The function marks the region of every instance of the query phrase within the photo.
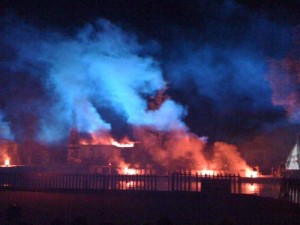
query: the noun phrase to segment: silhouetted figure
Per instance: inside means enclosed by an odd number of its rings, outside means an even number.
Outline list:
[[[226,218],[224,219],[223,219],[221,223],[218,225],[236,225],[236,223],[230,219]]]
[[[51,223],[51,225],[65,225],[65,223],[60,219],[56,219],[58,218],[54,219]]]
[[[77,217],[71,222],[71,225],[87,225],[88,223],[87,224],[87,219],[85,217],[81,216]]]
[[[157,225],[173,225],[173,222],[168,218],[162,218],[158,220],[156,224]]]
[[[14,205],[10,206],[7,210],[7,221],[10,223],[19,223],[21,219],[21,207],[17,205]]]

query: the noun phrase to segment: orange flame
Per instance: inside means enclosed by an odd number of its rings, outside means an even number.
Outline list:
[[[127,168],[124,168],[122,172],[123,172],[123,174],[131,175],[135,175],[139,173],[138,172],[136,169],[125,167]]]
[[[126,183],[127,188],[132,188],[136,185],[134,181],[130,181]]]
[[[118,142],[112,138],[111,139],[111,144],[117,147],[124,148],[134,147],[135,143],[129,140],[128,137],[124,137],[120,142]]]
[[[256,183],[244,183],[246,184],[242,184],[242,193],[247,194],[254,194],[258,195],[260,192],[260,186]]]
[[[216,142],[213,147],[213,154],[210,160],[207,159],[204,153],[206,143],[204,140],[193,134],[180,129],[179,130],[175,129],[169,132],[165,132],[153,131],[151,127],[139,127],[134,130],[134,137],[140,141],[140,149],[150,154],[154,164],[159,164],[164,166],[166,171],[177,170],[177,166],[201,175],[209,175],[209,176],[226,173],[237,174],[246,177],[258,177],[259,173],[248,165],[239,152],[237,147],[233,145],[221,142]],[[131,141],[127,136],[118,141],[112,137],[108,131],[100,131],[90,133],[88,137],[81,137],[79,143],[82,145],[103,145],[114,146],[120,148],[130,148],[134,147],[136,142]],[[119,152],[111,151],[105,152],[105,158],[113,162],[116,167],[119,174],[135,175],[136,174],[143,174],[142,170],[129,168],[129,165],[141,162],[127,162]],[[184,158],[186,160],[180,160],[178,165],[174,166],[173,160]]]
[[[5,158],[4,165],[4,166],[9,167],[10,165],[10,159],[8,157],[6,160]]]
[[[202,170],[198,170],[197,172],[202,175],[214,175],[218,173],[218,172],[214,170],[204,169]]]
[[[119,142],[110,136],[108,135],[99,135],[95,133],[92,133],[91,136],[91,140],[87,140],[83,139],[80,140],[80,144],[85,145],[112,145],[121,148],[129,148],[134,147],[135,143],[136,142],[130,141],[128,137],[125,137],[121,140]]]
[[[258,176],[258,171],[254,171],[253,169],[249,168],[248,167],[245,171],[245,177],[250,177],[257,178]]]

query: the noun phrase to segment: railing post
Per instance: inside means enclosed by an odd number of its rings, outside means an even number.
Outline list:
[[[238,193],[241,194],[241,178],[239,174],[238,175]]]
[[[176,176],[176,191],[180,190],[180,183],[181,185],[180,180],[179,174],[177,171]]]
[[[171,178],[171,191],[174,191],[174,173],[172,173]]]
[[[154,174],[155,186],[154,191],[157,191],[157,176],[158,175]]]
[[[195,174],[196,178],[195,176],[196,184],[196,192],[200,191],[199,190],[199,180],[198,173]]]
[[[192,183],[191,177],[191,173],[189,170],[188,175],[188,191],[191,191],[191,181]]]
[[[184,180],[184,186],[183,187],[185,192],[187,189],[187,175],[185,171],[184,171],[183,175],[184,177],[183,182]]]

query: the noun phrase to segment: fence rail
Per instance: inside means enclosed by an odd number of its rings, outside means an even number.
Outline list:
[[[93,173],[55,173],[21,172],[0,172],[0,188],[7,190],[49,191],[72,190],[84,191],[117,190],[155,191],[177,191],[210,192],[240,193],[241,181],[240,177],[235,175],[202,175],[187,173],[174,173],[168,176],[158,176],[154,174],[136,175],[99,174]]]
[[[241,177],[237,175],[226,174],[208,175],[197,174],[185,173],[173,173],[171,178],[172,182],[171,191],[181,191],[212,192],[235,193],[241,193]]]
[[[280,191],[279,198],[285,200],[298,204],[300,204],[300,178],[298,177],[283,177],[281,180]]]
[[[156,175],[109,175],[101,174],[71,173],[11,173],[0,173],[0,187],[8,189],[35,190],[104,190],[139,190],[156,191]]]
[[[159,191],[182,192],[226,193],[230,193],[234,194],[245,193],[242,189],[244,188],[244,183],[249,183],[249,181],[236,175],[225,174],[221,175],[210,175],[192,174],[188,172],[179,173],[175,172],[166,176],[161,176],[153,174],[133,175],[104,174],[94,173],[62,173],[40,172],[30,172],[0,171],[0,190],[42,191],[50,192],[71,191],[78,191],[85,192],[107,190],[117,190],[124,191],[128,190],[139,191]],[[293,203],[300,204],[300,178],[296,177],[283,177],[280,181],[279,199],[285,200]]]

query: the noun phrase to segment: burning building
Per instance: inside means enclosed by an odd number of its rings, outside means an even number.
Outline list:
[[[143,166],[138,165],[137,162],[146,161],[141,159],[140,154],[137,154],[141,151],[139,144],[131,141],[127,138],[117,141],[107,134],[103,136],[98,136],[95,134],[89,136],[89,138],[82,138],[76,128],[71,129],[69,141],[67,149],[67,161],[70,166],[82,166],[92,172],[109,173],[123,173],[127,174],[138,173],[152,173],[154,172],[149,165]],[[129,167],[135,167],[134,172],[130,171],[134,168]]]
[[[12,110],[10,118],[14,124],[21,124],[18,119],[25,117],[24,110],[28,108],[27,104],[33,104],[28,113],[32,119],[28,119],[28,124],[32,124],[32,134],[28,138],[49,144],[65,142],[70,128],[75,125],[76,129],[72,129],[66,153],[66,160],[69,165],[79,166],[94,167],[101,172],[106,168],[124,171],[132,174],[131,168],[145,170],[154,170],[161,173],[165,173],[169,171],[206,171],[238,173],[249,168],[233,145],[219,142],[211,143],[212,147],[210,154],[206,154],[207,145],[206,138],[200,137],[189,128],[184,119],[188,113],[188,106],[164,94],[168,81],[163,69],[155,57],[147,53],[150,46],[140,43],[138,38],[106,20],[99,20],[95,24],[86,26],[75,35],[66,36],[62,33],[57,33],[53,36],[26,25],[20,27],[11,25],[6,33],[5,45],[17,51],[16,62],[12,63],[13,67],[12,77],[25,73],[37,76],[30,76],[27,88],[20,82],[20,90],[27,90],[23,93],[28,95],[28,100],[24,106],[14,102],[23,102],[23,94],[19,94],[21,100],[12,98],[7,104],[12,104]],[[22,149],[20,153],[25,164],[31,165],[37,163],[47,165],[51,160],[52,151],[47,147],[41,144],[22,143]],[[113,138],[114,128],[123,126],[130,127],[131,131],[128,138],[117,140]],[[29,129],[26,122],[22,127],[20,134],[26,134]],[[126,128],[120,132],[120,136],[127,135]],[[27,35],[34,33],[38,34],[26,39]],[[23,140],[27,137],[17,137]],[[213,88],[213,93],[218,89]],[[36,81],[36,77],[42,78]]]
[[[2,139],[4,140],[0,140],[0,165],[5,166],[15,165],[20,163],[20,160],[18,146],[15,142],[8,140]]]
[[[70,166],[84,167],[91,172],[131,174],[150,173],[157,173],[164,174],[174,171],[189,171],[193,173],[213,175],[211,174],[230,173],[240,174],[243,176],[257,176],[257,173],[247,165],[238,152],[235,146],[219,142],[215,143],[211,148],[209,153],[206,152],[207,147],[205,141],[197,136],[184,131],[162,132],[158,132],[149,128],[141,127],[135,129],[135,135],[140,142],[131,142],[128,138],[118,141],[112,138],[110,134],[106,133],[91,134],[87,137],[82,137],[76,129],[71,129],[67,152],[67,161]]]

